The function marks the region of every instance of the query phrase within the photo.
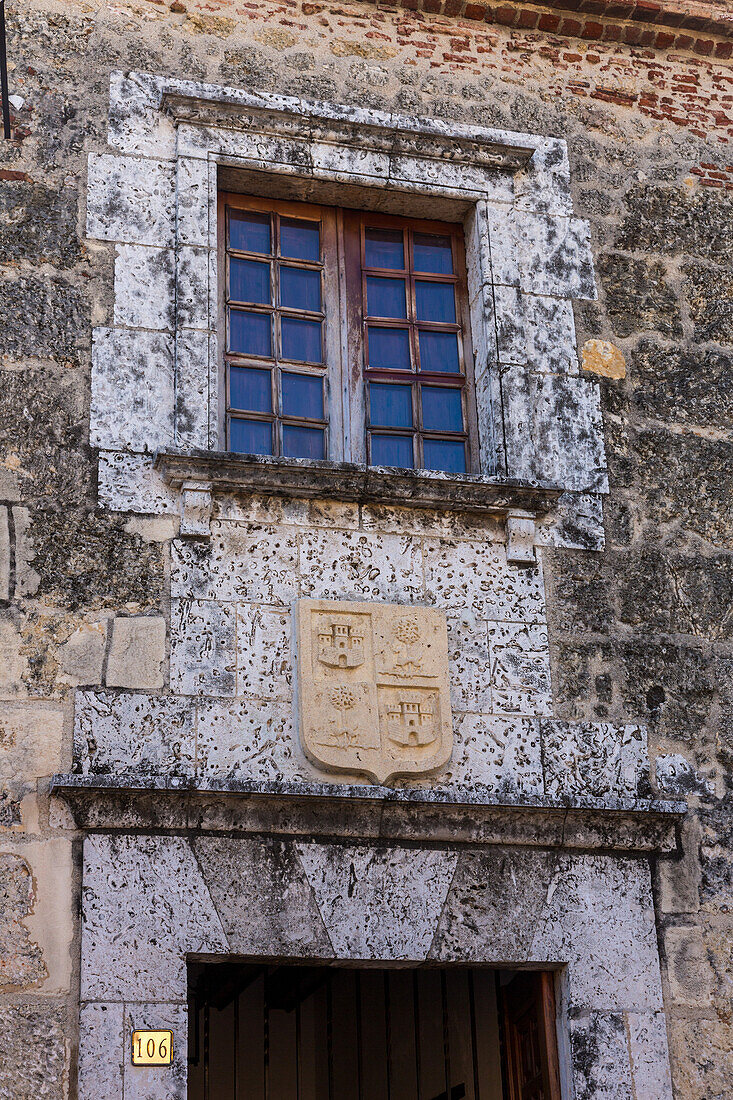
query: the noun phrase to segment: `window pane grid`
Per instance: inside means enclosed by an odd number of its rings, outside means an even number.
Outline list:
[[[227,443],[230,449],[309,458],[326,458],[327,431],[322,226],[318,219],[283,216],[277,210],[267,214],[229,206],[226,219],[226,338]],[[269,374],[269,408],[264,395],[266,388],[261,374]],[[285,403],[283,385],[288,387]]]
[[[372,230],[367,214],[362,221],[362,299],[364,308],[366,412],[369,461],[374,464],[460,471],[469,470],[467,418],[458,265],[455,235],[451,232],[431,234],[406,226],[400,230]],[[412,424],[405,424],[405,389],[408,384],[411,392]],[[370,251],[393,261],[392,268],[368,262]],[[423,414],[423,389],[430,406],[428,423]],[[392,421],[385,425],[373,417],[374,408],[382,408],[381,419]],[[386,241],[371,241],[378,233],[395,235]],[[400,232],[403,251],[402,264],[398,263]],[[389,384],[396,386],[392,400],[389,395]],[[383,330],[393,331],[394,336],[380,335]],[[445,391],[445,401],[441,401],[440,389]],[[411,453],[412,463],[405,461]]]

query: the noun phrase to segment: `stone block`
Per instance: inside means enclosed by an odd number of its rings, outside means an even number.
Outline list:
[[[470,612],[479,619],[503,621],[542,621],[545,617],[545,604],[542,568],[539,561],[526,569],[507,564],[505,546],[468,541],[424,539],[424,548],[426,592],[431,601],[451,612]]]
[[[7,1100],[65,1100],[68,1096],[68,1017],[66,1007],[52,1003],[45,1004],[35,1003],[16,1003],[0,1005],[0,1025],[4,1039],[0,1049],[0,1081]]]
[[[522,297],[525,321],[524,325],[526,360],[533,371],[550,374],[578,374],[578,366],[574,314],[571,302],[565,299],[525,293]]]
[[[496,337],[499,362],[506,364],[527,362],[528,353],[526,327],[523,309],[523,296],[517,288],[497,285],[494,289],[494,299],[496,323]]]
[[[8,508],[0,505],[0,601],[8,601],[11,597],[10,583],[11,579],[11,556],[10,537],[8,519]]]
[[[209,166],[206,160],[179,156],[176,165],[177,174],[176,233],[178,244],[207,247],[212,244],[209,220]]]
[[[627,1020],[629,1052],[634,1091],[634,1100],[672,1100],[673,1097],[665,1016],[663,1012],[655,1013],[627,1013]]]
[[[173,1031],[173,1061],[171,1066],[163,1071],[159,1068],[132,1066],[129,1051],[125,1050],[124,1085],[124,1096],[126,1100],[186,1100],[188,1041],[188,1017],[186,1004],[127,1002],[124,1007],[124,1042],[129,1045],[133,1029],[169,1029]]]
[[[186,953],[227,953],[229,944],[207,891],[198,864],[187,841],[181,837],[155,836],[89,835],[84,840],[81,995],[83,1001],[185,1001],[187,996]]]
[[[204,544],[179,541],[173,543],[171,551],[171,596],[207,600],[253,602],[287,607],[297,595],[298,544],[293,532],[259,524],[241,528],[227,524],[213,524],[211,540]],[[325,558],[318,563],[322,569]]]
[[[620,860],[605,856],[564,854],[558,856],[555,871],[547,890],[546,901],[535,925],[530,959],[537,963],[567,963],[567,1003],[572,1010],[657,1012],[663,1007],[656,932],[649,868],[645,860]]]
[[[58,658],[60,671],[59,676],[60,682],[76,687],[101,684],[107,636],[107,621],[98,621],[90,623],[84,623],[74,631],[59,649]]]
[[[32,564],[36,557],[31,530],[31,514],[28,508],[16,505],[12,509],[12,513],[15,536],[15,595],[20,598],[35,595],[39,587],[40,579]]]
[[[592,1012],[570,1020],[570,1039],[576,1100],[636,1100],[627,1044],[625,1019],[622,1013]]]
[[[111,640],[107,662],[105,678],[107,687],[122,687],[130,689],[158,689],[163,687],[163,674],[162,667],[165,657],[166,623],[161,616],[146,615],[125,617],[118,616],[113,620],[111,628]]]
[[[552,376],[540,376],[531,382],[534,421],[533,430],[539,442],[534,453],[538,477],[576,492],[608,492],[608,484],[599,388],[595,383],[579,378]]]
[[[290,610],[261,607],[249,604],[237,604],[237,694],[262,698],[276,698],[288,700],[292,697],[292,617]]]
[[[83,774],[193,774],[195,754],[195,713],[188,703],[166,697],[153,697],[147,694],[94,692],[79,691],[75,701],[74,755],[75,766]]]
[[[3,702],[0,717],[0,780],[6,782],[32,782],[41,777],[47,777],[61,770],[64,765],[64,759],[62,751],[64,714],[61,706],[34,701],[22,703]]]
[[[569,492],[563,494],[556,503],[551,514],[538,522],[535,534],[535,544],[542,546],[548,545],[560,548],[601,551],[605,548],[605,535],[602,495],[595,493],[579,493]]]
[[[171,603],[171,635],[170,660],[171,690],[177,694],[220,697],[233,696],[236,691],[236,613],[233,604],[196,600],[174,599]]]
[[[11,993],[27,989],[44,995],[69,992],[71,980],[71,951],[74,934],[72,907],[72,869],[70,841],[58,837],[24,841],[0,840],[0,891],[9,903],[4,907],[0,919],[3,959],[0,969],[0,992]]]
[[[146,73],[113,71],[110,75],[110,98],[108,122],[108,143],[126,154],[158,158],[173,158],[175,154],[175,126],[173,120],[160,109],[160,97],[164,82],[164,78]]]
[[[151,451],[171,445],[173,440],[174,391],[172,342],[170,338],[161,333],[127,330],[95,329],[93,347],[92,391],[90,415],[90,443],[101,448],[140,451]]]
[[[668,859],[657,861],[657,902],[661,912],[667,914],[696,914],[700,908],[700,891],[702,876],[700,864],[700,846],[702,834],[698,819],[688,815],[681,828],[681,841],[682,855],[676,859]]]
[[[209,273],[210,253],[208,248],[191,247],[187,245],[178,247],[176,259],[176,322],[179,327],[208,331],[210,326],[209,315]]]
[[[597,298],[594,275],[589,225],[583,220],[566,217],[516,213],[514,217],[514,239],[516,243],[520,285],[523,292],[567,298],[593,300]]]
[[[92,239],[162,247],[169,247],[173,244],[174,228],[174,169],[172,165],[148,159],[139,159],[108,154],[91,153],[89,157],[87,185],[87,234]]]
[[[359,960],[422,960],[427,957],[455,870],[457,856],[451,852],[307,844],[295,845],[337,958]]]
[[[25,693],[24,681],[28,674],[29,670],[27,658],[23,651],[23,641],[21,635],[14,622],[11,618],[0,618],[0,693],[11,697],[21,695]]]
[[[523,713],[529,715],[550,715],[552,707],[549,650],[547,627],[542,623],[489,622],[488,633],[491,656],[491,684],[492,710],[501,713]]]
[[[667,967],[667,976],[671,998],[675,1005],[692,1008],[710,1008],[714,985],[714,976],[700,931],[697,927],[678,926],[665,929],[664,938],[664,945]]]
[[[102,1003],[94,1002],[81,1006],[79,1025],[79,1100],[120,1100],[123,1094],[123,1077],[125,1065],[130,1058],[124,1044],[130,1041],[124,1030],[124,1007],[122,1003]]]
[[[206,777],[229,777],[262,781],[275,780],[323,779],[306,761],[298,744],[293,722],[293,709],[291,703],[280,700],[262,701],[248,700],[244,702],[203,702],[198,705],[197,773]]]
[[[493,848],[484,850],[464,850],[459,855],[455,874],[442,911],[429,958],[442,962],[463,962],[486,961],[509,966],[526,961],[531,956],[532,936],[539,915],[544,907],[555,867],[555,853],[537,850]]]
[[[153,460],[151,455],[119,452],[101,451],[99,456],[98,475],[98,489],[100,505],[114,512],[133,512],[145,515],[179,515],[178,493],[165,484],[158,473],[153,468]]]
[[[514,173],[515,209],[539,214],[572,215],[572,200],[567,142],[556,138],[540,138],[532,136],[532,141],[536,149],[526,167]]]
[[[260,841],[207,836],[194,838],[193,846],[210,894],[219,915],[233,953],[247,955],[329,958],[333,956],[333,950],[312,890],[299,859],[295,843],[271,838]],[[251,904],[255,896],[258,904]]]
[[[209,338],[208,333],[188,330],[177,333],[176,348],[175,443],[177,447],[206,449],[208,445],[208,423],[209,401],[208,373],[209,361]]]
[[[696,1100],[726,1100],[733,1092],[733,1028],[729,1018],[714,1017],[705,1019],[692,1019],[686,1017],[670,1020],[670,1040],[675,1091],[675,1095]]]
[[[173,315],[175,300],[174,263],[172,250],[139,245],[117,244],[116,249],[114,285],[115,290],[114,317],[114,326],[160,330],[170,330],[173,326]]]
[[[455,717],[455,743],[453,757],[443,782],[472,790],[478,787],[487,787],[501,797],[542,796],[544,792],[539,722],[528,718],[499,716],[492,714],[466,714]]]
[[[302,535],[300,550],[301,594],[316,599],[384,600],[402,603],[414,602],[423,599],[421,542],[373,532],[351,532],[315,530]]]
[[[572,797],[611,798],[644,796],[649,794],[647,736],[645,727],[636,725],[616,726],[606,723],[575,724],[558,721],[543,721],[541,725],[547,792],[550,797],[561,799]]]
[[[447,619],[451,702],[454,711],[490,712],[491,708],[491,680],[490,659],[486,621],[475,617],[470,611],[450,615]]]

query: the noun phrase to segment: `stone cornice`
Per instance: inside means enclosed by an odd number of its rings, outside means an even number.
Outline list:
[[[77,826],[87,831],[142,829],[245,834],[263,832],[292,836],[339,837],[371,841],[515,845],[569,849],[672,853],[677,852],[677,829],[687,809],[685,802],[648,799],[576,799],[561,803],[523,796],[500,795],[482,789],[396,788],[375,786],[275,781],[270,782],[115,775],[97,776],[57,775],[52,778],[51,793],[64,799],[72,810]]]
[[[239,128],[286,138],[352,144],[357,140],[360,148],[397,156],[416,155],[465,162],[487,168],[517,171],[525,167],[535,151],[535,144],[527,141],[526,135],[458,124],[446,124],[437,119],[419,118],[265,93],[253,93],[179,81],[175,88],[163,88],[160,106],[177,121],[201,126]]]
[[[197,483],[213,491],[271,495],[283,497],[332,499],[358,503],[377,502],[384,505],[452,511],[505,514],[516,510],[538,516],[548,512],[563,490],[554,485],[538,486],[517,480],[479,475],[455,475],[424,471],[399,470],[348,463],[322,462],[200,451],[167,451],[156,454],[155,466],[166,482],[176,488],[191,488]]]

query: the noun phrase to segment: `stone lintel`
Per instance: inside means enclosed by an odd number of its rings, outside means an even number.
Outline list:
[[[166,451],[157,453],[154,465],[168,485],[190,491],[197,482],[215,491],[247,495],[260,494],[294,498],[320,498],[354,502],[448,511],[503,514],[518,509],[527,517],[548,513],[563,490],[553,485],[536,485],[522,480],[480,475],[459,475],[428,471],[399,470],[358,464],[287,459],[204,451]]]
[[[522,135],[452,124],[449,130],[434,120],[296,99],[284,96],[250,95],[206,84],[188,91],[168,89],[161,93],[161,106],[175,121],[210,127],[241,128],[290,138],[317,139],[350,146],[358,140],[359,148],[399,155],[406,153],[415,155],[415,142],[420,143],[418,156],[476,165],[491,169],[517,171],[525,168],[535,152],[535,144],[521,143]]]
[[[687,807],[680,801],[618,799],[610,803],[582,798],[563,804],[540,799],[500,797],[484,791],[447,792],[434,789],[402,789],[268,781],[169,779],[163,777],[55,775],[51,784],[51,793],[64,799],[71,808],[78,827],[90,831],[142,829],[250,834],[264,832],[286,836],[333,837],[371,841],[515,845],[570,850],[608,850],[669,854],[678,852],[678,827]]]

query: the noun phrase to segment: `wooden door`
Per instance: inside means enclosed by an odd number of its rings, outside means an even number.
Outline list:
[[[507,1083],[510,1100],[561,1100],[557,1049],[553,974],[549,972],[519,972],[502,990],[502,1001]]]

